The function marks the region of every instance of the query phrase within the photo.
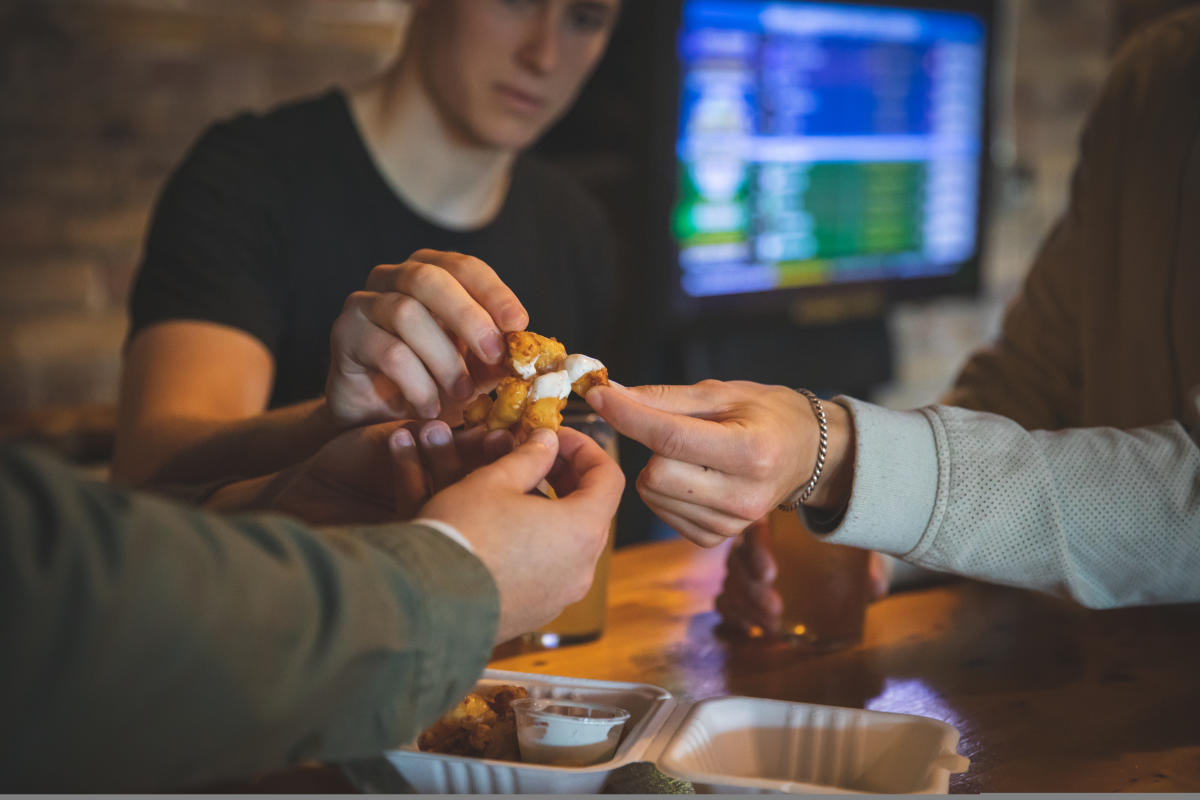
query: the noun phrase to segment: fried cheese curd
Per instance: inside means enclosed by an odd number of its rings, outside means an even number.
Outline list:
[[[507,332],[505,337],[510,359],[509,366],[515,376],[528,380],[539,374],[560,369],[567,356],[565,346],[556,339],[543,336],[529,331]]]
[[[507,429],[518,423],[527,432],[537,428],[546,428],[557,431],[562,422],[562,411],[572,388],[582,397],[593,387],[608,384],[608,371],[600,361],[582,354],[567,355],[565,347],[558,340],[527,331],[505,334],[509,355],[507,366],[512,375],[504,378],[497,387],[495,401],[484,394],[472,401],[464,411],[465,425],[486,424],[489,430]]]
[[[488,687],[478,687],[470,693],[455,707],[422,733],[418,739],[419,750],[451,755],[477,757],[513,761],[519,761],[515,716],[511,708],[512,701],[529,696],[525,687],[506,684]]]
[[[562,421],[561,413],[566,404],[571,388],[571,383],[565,370],[559,370],[542,374],[533,379],[526,406],[521,417],[522,428],[528,432],[538,428],[547,428],[557,431]]]
[[[502,379],[497,387],[495,400],[492,404],[486,422],[489,430],[507,429],[518,422],[521,418],[526,405],[528,395],[530,390],[531,382],[517,377],[508,376]]]
[[[487,394],[480,394],[471,401],[463,410],[463,418],[465,426],[470,427],[484,423],[487,419],[491,411],[493,404],[492,398]]]

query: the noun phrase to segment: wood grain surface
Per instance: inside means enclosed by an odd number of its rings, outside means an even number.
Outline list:
[[[959,752],[972,759],[969,771],[950,778],[952,792],[1037,792],[1200,791],[1200,604],[1095,612],[1037,593],[964,581],[895,594],[869,608],[863,643],[836,653],[811,654],[718,635],[713,603],[724,574],[724,548],[706,551],[682,540],[629,547],[614,555],[606,634],[592,643],[495,659],[492,668],[656,684],[690,700],[732,694],[918,714],[946,721],[962,732]]]

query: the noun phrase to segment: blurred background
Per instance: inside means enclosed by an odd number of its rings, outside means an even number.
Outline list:
[[[258,109],[369,75],[394,57],[407,11],[403,0],[0,0],[0,373],[0,436],[41,438],[80,462],[102,463],[107,457],[126,321],[125,302],[152,204],[165,177],[208,123],[244,109]],[[868,317],[860,356],[842,358],[867,365],[859,376],[833,372],[814,388],[865,394],[887,405],[906,407],[931,402],[950,382],[966,354],[994,332],[1005,301],[1019,284],[1039,241],[1063,205],[1080,126],[1121,40],[1141,24],[1184,3],[1161,0],[997,0],[993,68],[993,139],[979,289],[975,295],[906,301],[863,299],[873,313],[855,313],[854,302],[801,308],[805,326],[838,323],[841,317]],[[675,44],[670,30],[664,38],[660,0],[626,0],[625,13],[608,57],[574,112],[546,137],[540,150],[591,186],[611,214],[623,262],[632,271],[622,277],[630,309],[636,308],[643,264],[659,252],[642,240],[647,231],[668,225],[635,201],[646,181],[662,181],[649,119],[660,119],[648,72]],[[622,382],[687,379],[706,366],[720,377],[741,377],[717,361],[699,361],[664,338],[654,358],[638,361],[630,341]],[[655,186],[648,194],[658,196],[673,187]]]

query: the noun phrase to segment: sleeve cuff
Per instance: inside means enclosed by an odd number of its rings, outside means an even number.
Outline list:
[[[921,411],[894,411],[840,395],[834,400],[851,412],[855,430],[854,475],[850,502],[835,528],[805,512],[806,524],[832,542],[881,551],[900,556],[906,555],[916,547],[928,526],[934,511],[938,484],[938,462],[934,431]]]
[[[450,539],[470,553],[474,554],[474,549],[472,544],[455,528],[447,523],[439,520],[427,518],[417,518],[412,521],[413,524],[425,526],[439,532]]]

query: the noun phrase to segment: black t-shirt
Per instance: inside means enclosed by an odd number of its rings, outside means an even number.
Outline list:
[[[181,319],[210,321],[241,329],[260,339],[274,355],[277,370],[270,404],[277,407],[320,395],[330,360],[329,332],[348,295],[364,288],[368,273],[378,264],[402,262],[421,247],[466,253],[486,261],[522,300],[531,317],[530,329],[559,338],[573,352],[609,357],[614,275],[609,234],[600,208],[569,178],[525,154],[517,159],[509,193],[497,217],[484,227],[466,232],[445,229],[416,214],[392,191],[378,171],[356,127],[343,92],[333,90],[314,99],[287,105],[264,115],[244,115],[207,130],[169,180],[158,202],[131,298],[131,335],[156,322]]]

